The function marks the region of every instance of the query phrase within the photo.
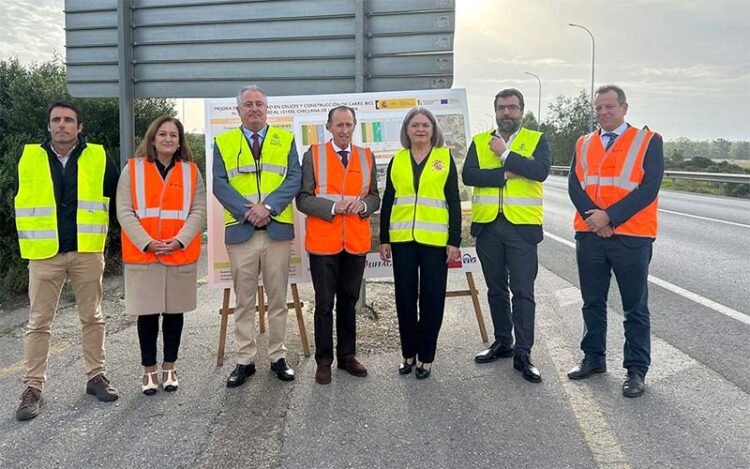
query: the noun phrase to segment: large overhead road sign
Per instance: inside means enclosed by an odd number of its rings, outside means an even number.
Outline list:
[[[203,98],[232,96],[244,84],[255,83],[271,95],[300,95],[419,89],[448,88],[452,85],[455,0],[69,0],[65,0],[67,77],[70,95],[82,97],[123,97],[120,83],[132,85],[132,97],[196,97]]]

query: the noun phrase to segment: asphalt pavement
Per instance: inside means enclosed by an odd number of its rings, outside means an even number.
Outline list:
[[[79,468],[97,467],[318,468],[750,468],[750,373],[748,369],[750,326],[661,286],[652,285],[653,355],[645,396],[632,400],[621,395],[623,340],[619,299],[613,285],[608,342],[608,372],[583,381],[571,381],[564,375],[577,361],[582,325],[573,248],[548,236],[540,247],[541,270],[537,281],[537,334],[532,359],[544,375],[542,384],[526,383],[507,358],[484,366],[473,363],[472,356],[483,348],[470,298],[449,298],[432,376],[423,381],[396,373],[400,357],[396,343],[360,354],[370,376],[358,379],[334,368],[332,383],[324,386],[314,383],[315,359],[303,357],[294,319],[290,314],[288,341],[290,362],[297,372],[296,382],[282,383],[269,371],[263,336],[259,340],[258,372],[241,388],[227,389],[224,384],[234,362],[232,337],[230,332],[226,366],[216,367],[221,292],[200,284],[198,311],[187,314],[178,369],[181,389],[148,397],[140,393],[141,371],[135,326],[119,298],[108,298],[104,308],[110,329],[107,339],[107,372],[122,394],[115,403],[101,403],[86,395],[77,314],[70,302],[62,307],[54,325],[46,403],[40,416],[29,422],[14,421],[20,388],[24,307],[0,311],[0,467]],[[655,247],[654,265],[675,261],[676,268],[709,269],[704,282],[722,283],[714,275],[722,267],[705,259],[699,265],[679,267],[680,255],[661,252],[660,239]],[[547,232],[570,242],[552,196],[548,190]],[[312,287],[304,284],[300,289],[308,331],[312,334]],[[747,306],[724,299],[721,289],[700,295],[747,315]],[[480,274],[476,278],[486,323],[491,330],[485,283]],[[393,310],[380,292],[379,321],[393,323]],[[679,272],[665,280],[690,290],[689,275]],[[449,276],[450,289],[466,289],[465,279],[458,275]],[[746,274],[740,249],[731,259],[740,257],[738,277]]]

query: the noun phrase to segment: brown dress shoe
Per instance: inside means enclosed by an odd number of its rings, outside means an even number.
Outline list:
[[[357,377],[363,377],[367,376],[367,368],[354,357],[341,361],[340,359],[337,364],[337,368],[346,370],[350,374]]]
[[[105,402],[109,402],[117,400],[119,397],[119,392],[110,383],[106,376],[102,373],[89,380],[86,387],[87,394],[96,396],[98,400]]]
[[[332,378],[331,365],[324,365],[318,364],[317,369],[315,375],[315,381],[320,384],[329,384]]]

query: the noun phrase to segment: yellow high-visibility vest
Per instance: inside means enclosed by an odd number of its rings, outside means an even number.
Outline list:
[[[390,242],[394,243],[414,241],[431,246],[446,246],[448,241],[449,214],[444,192],[450,168],[450,149],[437,147],[432,149],[420,177],[418,191],[414,191],[414,178],[410,151],[406,149],[399,150],[394,156],[390,175],[395,191],[395,197],[392,209],[389,227]]]
[[[288,157],[294,137],[292,133],[284,130],[269,126],[262,144],[261,157],[256,164],[246,138],[240,128],[234,129],[221,134],[216,137],[215,141],[220,151],[227,172],[229,184],[233,187],[248,201],[254,204],[263,203],[266,197],[282,184],[287,175]],[[278,222],[291,224],[295,221],[290,203],[279,214],[271,217]],[[226,226],[234,225],[239,223],[229,211],[225,209],[224,218]],[[260,180],[260,188],[257,181]]]
[[[506,219],[514,224],[524,224],[541,225],[543,220],[543,186],[541,182],[521,177],[506,180],[502,190],[502,211]],[[487,223],[495,220],[500,210],[500,187],[474,187],[472,199],[472,222]],[[473,140],[477,154],[480,169],[494,169],[503,167],[502,159],[493,153],[489,146],[493,131],[488,131],[476,135]],[[510,151],[527,158],[532,156],[543,133],[523,128],[521,128],[514,138],[509,147]]]
[[[21,254],[22,258],[35,260],[51,258],[56,255],[59,249],[56,202],[47,151],[38,144],[25,145],[18,167],[19,185],[18,194],[15,198],[15,214]],[[106,167],[106,155],[103,146],[89,143],[77,159],[77,252],[104,252],[109,221],[109,198],[103,195],[104,176]]]

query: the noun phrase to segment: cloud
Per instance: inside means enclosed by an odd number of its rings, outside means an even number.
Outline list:
[[[54,52],[62,54],[64,50],[65,35],[62,27],[64,20],[63,10],[64,6],[62,0],[39,0],[35,1],[11,0],[3,0],[3,15],[0,21],[0,50],[2,50],[2,58],[17,56],[22,63],[39,62],[49,60]]]

